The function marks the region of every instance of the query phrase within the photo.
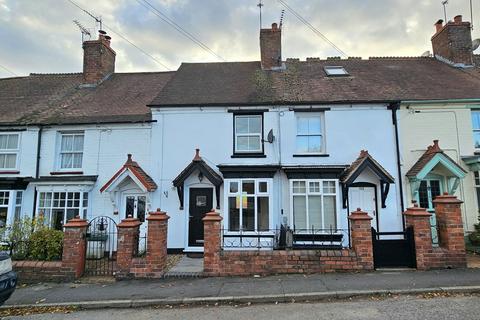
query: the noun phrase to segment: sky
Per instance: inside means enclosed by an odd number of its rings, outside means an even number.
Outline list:
[[[370,56],[418,56],[431,48],[430,38],[434,32],[433,24],[444,16],[441,0],[284,0],[287,4],[349,56],[368,58]],[[0,0],[0,64],[19,76],[35,73],[52,73],[81,72],[83,55],[81,33],[72,20],[77,20],[92,32],[92,38],[96,39],[95,20],[66,0]],[[182,62],[212,62],[221,60],[180,33],[148,9],[144,0],[72,0],[83,8],[102,18],[103,27],[112,38],[112,47],[116,52],[116,72],[167,71],[177,69]],[[259,60],[259,0],[146,0],[153,6],[198,39],[226,61],[246,61]],[[317,35],[286,9],[282,31],[282,58],[298,58],[339,56],[339,52]],[[263,27],[269,27],[272,22],[279,22],[283,6],[279,0],[263,0],[264,5],[262,9]],[[452,21],[455,15],[462,14],[465,20],[470,20],[469,0],[449,0],[447,7],[447,18]],[[480,10],[480,0],[473,0],[474,19],[478,21],[478,29],[474,22],[473,39],[480,37]],[[146,55],[118,35],[119,33],[151,56]],[[0,67],[0,78],[14,76]]]

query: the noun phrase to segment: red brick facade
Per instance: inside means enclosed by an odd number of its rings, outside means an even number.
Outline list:
[[[436,27],[437,32],[431,38],[434,56],[440,56],[454,63],[461,63],[472,66],[473,62],[472,39],[471,35],[470,22],[462,22],[462,15],[455,17],[453,22],[447,22],[443,27],[441,21],[437,22]]]
[[[71,281],[75,279],[75,273],[71,270],[62,267],[62,261],[13,261],[13,268],[16,272],[20,283],[28,283],[51,282],[66,282]]]
[[[439,234],[439,247],[433,247],[431,233],[430,218],[431,214],[424,209],[415,205],[404,213],[407,227],[413,225],[416,255],[417,269],[423,270],[439,268],[455,267],[459,268],[466,267],[466,258],[463,225],[461,215],[461,201],[454,196],[445,194],[437,197],[434,201],[437,223]]]
[[[215,212],[208,213],[204,219],[204,271],[206,275],[215,276],[233,276],[259,274],[265,275],[283,273],[310,273],[344,271],[364,271],[373,270],[373,255],[370,222],[371,218],[365,212],[357,211],[350,216],[352,231],[352,249],[330,250],[297,250],[233,251],[221,250],[221,217]]]

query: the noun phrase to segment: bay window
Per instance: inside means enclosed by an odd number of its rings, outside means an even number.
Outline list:
[[[231,180],[226,183],[227,191],[227,219],[228,231],[269,231],[271,219],[270,214],[271,207],[270,202],[270,195],[271,183],[270,179],[240,179],[238,180]]]
[[[46,222],[54,229],[61,230],[67,221],[79,215],[83,218],[86,218],[88,203],[88,192],[39,192],[38,214],[43,216]]]
[[[307,179],[305,180],[290,180],[292,211],[293,216],[292,219],[294,229],[299,232],[311,230],[328,230],[337,228],[337,203],[338,191],[337,180]]]

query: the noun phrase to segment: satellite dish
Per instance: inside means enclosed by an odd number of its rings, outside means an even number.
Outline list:
[[[266,142],[273,143],[273,142],[275,138],[273,133],[273,129],[272,129],[268,132],[267,136],[267,140],[263,140],[263,142]]]
[[[429,50],[426,51],[420,55],[423,57],[429,57],[431,55]]]
[[[480,38],[478,38],[472,41],[472,51],[474,51],[479,48],[480,44]]]

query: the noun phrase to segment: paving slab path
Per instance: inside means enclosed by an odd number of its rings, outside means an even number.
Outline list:
[[[403,271],[387,270],[368,273],[344,273],[301,275],[283,275],[264,277],[222,277],[187,279],[134,280],[96,283],[92,281],[59,284],[47,283],[32,285],[22,288],[18,288],[7,302],[5,306],[37,304],[80,303],[87,304],[102,301],[123,301],[131,306],[135,301],[174,300],[179,301],[183,299],[203,299],[213,301],[217,298],[227,299],[235,297],[273,297],[329,293],[339,294],[357,292],[398,290],[413,291],[423,289],[461,287],[476,287],[480,292],[480,269],[456,269],[454,270],[420,271]]]

